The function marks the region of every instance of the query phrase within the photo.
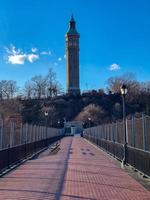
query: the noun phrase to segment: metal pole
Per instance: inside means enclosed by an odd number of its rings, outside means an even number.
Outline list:
[[[0,147],[2,150],[3,146],[3,129],[4,121],[2,119],[1,124],[1,128],[0,135],[1,133],[0,140]]]
[[[112,130],[113,136],[112,134],[113,147],[113,155],[115,158],[115,133],[116,129],[115,128],[115,124],[113,122],[112,126]]]
[[[123,99],[123,124],[124,128],[123,126],[124,130],[124,156],[122,162],[123,166],[124,165],[126,164],[127,150],[127,142],[126,131],[127,133],[126,128],[126,116],[125,101],[125,95],[122,95]]]
[[[27,122],[25,126],[26,130],[25,135],[25,140],[27,144],[28,142],[28,126]]]
[[[132,126],[132,130],[131,135],[132,133],[131,138],[131,146],[135,147],[135,139],[136,135],[134,134],[136,134],[135,129],[135,120],[133,115],[132,118],[132,122],[131,120]]]
[[[21,146],[22,142],[23,130],[23,126],[21,122],[20,131],[20,141],[19,143]]]
[[[47,115],[45,121],[46,133],[46,146],[48,146],[48,140],[47,135],[48,137],[47,130]]]
[[[91,142],[91,137],[92,137],[91,133],[91,129],[90,120],[89,121],[89,130],[90,140]]]
[[[14,138],[12,137],[14,137],[13,130],[14,132],[14,128],[13,124],[14,126],[13,122],[10,122],[10,132],[9,143],[11,148],[13,146],[13,142]]]
[[[10,166],[10,144],[8,144],[7,147],[7,167],[9,170]]]
[[[146,151],[147,149],[147,136],[146,123],[146,118],[144,114],[142,114],[142,118],[143,132],[143,150]]]

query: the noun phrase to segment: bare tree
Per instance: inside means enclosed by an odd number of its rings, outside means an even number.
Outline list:
[[[31,81],[27,81],[24,86],[24,90],[25,96],[28,98],[26,99],[31,99],[33,95],[33,85]]]
[[[49,92],[48,96],[52,97],[54,92],[54,88],[55,90],[54,85],[54,84],[56,81],[56,73],[52,70],[54,69],[50,68],[46,77],[47,81],[47,85],[48,91]]]
[[[41,99],[42,96],[45,96],[46,89],[47,83],[47,79],[41,75],[36,75],[38,76],[35,76],[31,79],[33,83],[33,87],[35,94],[39,100],[40,99]]]
[[[53,96],[55,96],[55,97],[59,95],[59,94],[63,94],[63,89],[61,85],[58,81],[56,81],[53,86]]]
[[[50,97],[57,96],[57,95],[62,93],[62,88],[60,84],[56,79],[56,74],[51,67],[48,72],[48,75],[46,76],[47,82],[47,89],[49,94],[47,95]]]
[[[0,83],[0,97],[1,101],[3,99],[8,99],[13,98],[18,91],[19,87],[17,86],[17,82],[12,80],[1,80]]]
[[[108,88],[107,86],[107,91],[111,91],[113,93],[120,93],[120,87],[123,85],[121,84],[126,84],[128,89],[128,93],[136,94],[140,92],[140,85],[138,81],[136,79],[134,74],[132,73],[128,73],[124,74],[122,76],[110,77],[107,82]]]
[[[28,98],[36,98],[36,97],[40,99],[42,97],[46,97],[50,96],[51,97],[56,96],[61,93],[62,89],[61,86],[57,80],[56,82],[56,73],[52,70],[54,69],[50,68],[47,75],[46,76],[38,75],[35,76],[31,78],[31,80],[26,82],[24,88],[25,96]]]
[[[3,80],[1,81],[2,89],[2,93],[3,99],[9,99],[10,98],[8,88],[8,81],[7,80]]]
[[[101,107],[94,104],[89,104],[88,106],[84,107],[84,109],[80,112],[76,118],[76,120],[83,121],[83,122],[88,123],[88,118],[91,118],[91,122],[95,124],[96,125],[101,124],[103,122],[104,124],[104,118],[106,114],[106,113]]]
[[[140,85],[141,92],[148,93],[150,93],[150,81],[146,82],[142,82]]]
[[[8,85],[8,89],[9,97],[12,98],[13,98],[16,93],[18,92],[19,87],[17,86],[17,82],[12,80],[9,80],[7,84]]]

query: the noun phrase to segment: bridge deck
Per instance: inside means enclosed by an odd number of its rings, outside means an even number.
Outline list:
[[[46,155],[34,160],[30,160],[7,175],[0,179],[0,199],[11,200],[17,199],[18,200],[48,200],[52,199],[71,200],[96,200],[150,200],[150,192],[149,192],[127,174],[114,164],[113,160],[108,157],[102,152],[81,138],[77,137],[66,137],[61,142],[61,149],[56,155]]]

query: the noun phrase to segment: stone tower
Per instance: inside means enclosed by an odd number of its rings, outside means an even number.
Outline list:
[[[71,95],[75,95],[80,94],[79,77],[79,38],[80,36],[76,29],[76,23],[74,19],[73,14],[72,16],[69,23],[69,29],[67,33],[66,34],[66,69],[67,75],[66,73],[67,83],[67,94]]]

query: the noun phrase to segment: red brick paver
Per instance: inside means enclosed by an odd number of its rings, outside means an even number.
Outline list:
[[[61,150],[55,155],[48,155],[35,160],[31,160],[26,163],[2,178],[0,180],[0,200],[28,200],[67,200],[136,200],[150,200],[150,193],[126,173],[114,164],[113,160],[108,157],[101,151],[97,149],[82,138],[76,137],[67,137],[62,140],[61,145]]]

